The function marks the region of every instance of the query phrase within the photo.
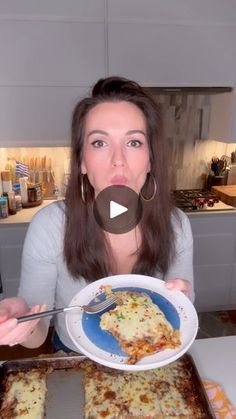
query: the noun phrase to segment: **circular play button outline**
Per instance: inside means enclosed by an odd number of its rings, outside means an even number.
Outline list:
[[[113,185],[106,188],[99,193],[93,205],[93,211],[95,219],[99,226],[107,232],[114,234],[124,234],[134,229],[141,219],[143,211],[142,203],[139,195],[132,189],[123,185]]]

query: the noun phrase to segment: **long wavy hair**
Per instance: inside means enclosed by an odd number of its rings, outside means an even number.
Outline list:
[[[85,174],[83,181],[86,204],[84,203],[81,188],[82,177],[81,166],[86,116],[91,109],[97,105],[106,102],[112,102],[127,101],[137,106],[145,116],[150,157],[151,173],[155,179],[157,187],[157,191],[154,199],[148,202],[143,202],[143,215],[139,225],[141,234],[141,244],[137,252],[137,259],[132,271],[134,273],[154,276],[156,271],[165,273],[174,255],[174,235],[171,220],[172,205],[171,200],[166,145],[162,133],[162,124],[159,107],[151,95],[137,83],[120,77],[108,77],[97,82],[93,88],[90,96],[80,101],[75,108],[72,117],[71,140],[71,172],[65,198],[65,215],[66,213],[64,244],[64,256],[68,270],[75,279],[82,276],[89,281],[93,281],[111,274],[111,267],[112,253],[103,231],[97,224],[93,215],[94,191]],[[153,192],[153,184],[151,176],[148,176],[142,190],[143,197],[150,197]]]

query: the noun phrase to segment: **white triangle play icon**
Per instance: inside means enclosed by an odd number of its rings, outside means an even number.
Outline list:
[[[129,210],[125,207],[119,204],[114,201],[110,201],[110,217],[111,219],[116,217]]]

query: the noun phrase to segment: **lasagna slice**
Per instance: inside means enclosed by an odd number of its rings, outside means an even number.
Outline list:
[[[100,325],[101,329],[109,332],[117,339],[122,350],[129,355],[128,364],[134,364],[143,357],[168,348],[177,348],[180,344],[179,331],[174,329],[158,306],[152,302],[151,298],[144,293],[140,293],[131,291],[116,291],[117,299],[117,304],[115,308],[101,315]]]
[[[201,419],[209,417],[205,415],[200,396],[193,380],[191,366],[180,359],[169,365],[161,368],[146,371],[134,372],[124,372],[108,369],[90,362],[84,364],[84,370],[85,406],[84,411],[85,419],[129,419],[133,418],[152,419],[168,419],[172,418],[185,419]]]
[[[5,385],[5,390],[1,408],[0,411],[0,417],[6,419],[43,419],[44,417],[47,390],[46,379],[47,372],[38,370],[31,370],[26,372],[9,373],[6,378]]]

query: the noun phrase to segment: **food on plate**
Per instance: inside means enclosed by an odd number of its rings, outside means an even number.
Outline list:
[[[147,294],[133,291],[116,291],[117,303],[116,307],[101,315],[100,325],[101,329],[109,332],[117,339],[122,350],[129,355],[128,364],[134,364],[143,357],[168,348],[174,349],[180,345],[180,335],[179,331],[174,329],[158,306],[152,302],[151,298]]]
[[[5,385],[5,390],[0,411],[0,417],[6,419],[44,419],[47,389],[46,380],[47,372],[40,370],[31,370],[26,372],[21,372],[21,371],[9,373],[6,378]]]
[[[202,400],[195,382],[193,378],[192,364],[182,358],[165,367],[146,371],[132,372],[123,372],[106,368],[103,367],[90,361],[84,362],[81,367],[85,369],[84,377],[85,397],[85,407],[84,409],[85,419],[141,418],[156,419],[172,418],[201,419],[207,417],[202,404]]]

